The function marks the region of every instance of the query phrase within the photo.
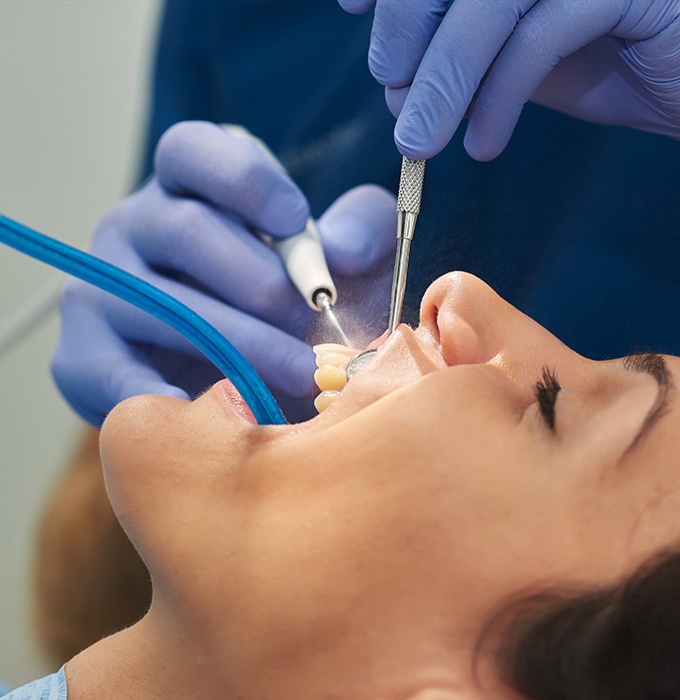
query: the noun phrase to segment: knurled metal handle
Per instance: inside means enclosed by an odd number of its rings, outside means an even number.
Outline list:
[[[397,203],[397,210],[418,214],[420,209],[422,191],[425,165],[425,160],[413,160],[403,156]]]

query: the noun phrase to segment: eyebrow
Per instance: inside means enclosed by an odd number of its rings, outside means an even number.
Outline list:
[[[648,374],[654,378],[658,385],[658,393],[655,401],[643,422],[640,429],[627,448],[624,453],[624,457],[631,451],[658,420],[668,410],[671,396],[675,387],[672,375],[664,356],[657,353],[645,352],[641,353],[634,353],[624,358],[622,364],[625,369],[632,372]]]

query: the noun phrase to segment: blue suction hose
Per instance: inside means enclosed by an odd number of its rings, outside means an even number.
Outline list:
[[[240,353],[210,324],[189,308],[166,293],[139,278],[96,257],[42,234],[0,214],[0,241],[21,252],[92,284],[130,303],[164,322],[179,332],[200,350],[234,385],[252,411],[259,424],[283,424],[287,422],[274,398],[260,377]]]

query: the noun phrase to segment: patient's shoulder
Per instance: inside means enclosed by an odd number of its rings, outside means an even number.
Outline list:
[[[64,670],[63,666],[58,672],[32,682],[8,693],[2,696],[2,700],[67,700],[67,690]]]

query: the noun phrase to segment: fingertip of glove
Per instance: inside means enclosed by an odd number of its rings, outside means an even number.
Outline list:
[[[161,179],[170,166],[174,167],[179,159],[181,165],[185,152],[193,148],[197,138],[205,134],[214,133],[218,128],[215,124],[206,121],[188,120],[175,123],[166,129],[161,136],[156,146],[154,157],[154,169]]]
[[[397,149],[402,155],[413,160],[426,160],[438,154],[450,141],[451,135],[434,133],[428,128],[421,117],[411,111],[407,114],[402,111],[395,127],[394,138]]]
[[[394,88],[388,87],[385,88],[385,99],[387,106],[391,113],[396,118],[398,118],[402,110],[410,89],[410,85],[409,87]]]
[[[310,374],[305,371],[305,373],[299,381],[292,384],[292,388],[291,395],[297,400],[313,400],[318,392],[318,388],[315,383],[313,378],[316,367],[315,364]],[[307,366],[305,364],[305,370],[307,370]]]
[[[306,346],[302,351],[290,352],[280,358],[280,364],[277,370],[281,377],[286,377],[285,394],[295,400],[313,399],[317,392],[317,388],[314,379],[314,373],[316,369],[315,356],[310,346]],[[284,387],[269,387],[279,394]]]
[[[394,194],[379,186],[370,184],[358,187],[350,191],[337,200],[320,222],[320,230],[326,246],[329,262],[338,273],[350,275],[360,273],[376,264],[386,255],[390,255],[396,226],[396,202]]]
[[[185,391],[178,387],[171,385],[159,384],[157,390],[151,390],[146,393],[154,393],[166,396],[172,398],[176,398],[186,400],[191,400],[191,398]]]
[[[342,9],[351,14],[363,14],[374,8],[375,4],[375,0],[337,0]]]
[[[395,146],[401,155],[412,160],[426,160],[434,155],[438,152],[423,144],[415,142],[409,135],[405,138],[395,132]]]
[[[495,138],[486,136],[473,127],[468,125],[463,141],[464,148],[470,157],[479,162],[487,162],[493,160],[502,153],[507,144],[507,140],[501,142]]]
[[[142,395],[157,395],[191,401],[191,397],[182,389],[158,379],[150,378],[143,373],[142,376],[130,377],[120,385],[119,390],[118,397],[114,402],[114,406],[128,399]]]

